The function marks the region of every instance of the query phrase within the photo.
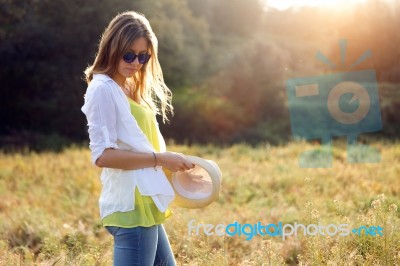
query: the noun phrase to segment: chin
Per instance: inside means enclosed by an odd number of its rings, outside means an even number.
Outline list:
[[[133,77],[138,71],[133,71],[131,72],[127,72],[125,76],[127,78]]]

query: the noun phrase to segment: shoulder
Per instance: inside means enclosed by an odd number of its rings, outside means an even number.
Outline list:
[[[116,92],[115,83],[110,77],[104,74],[95,74],[87,89],[86,93],[86,97],[112,97],[112,94]]]
[[[109,90],[112,90],[113,85],[114,81],[107,75],[103,74],[94,74],[93,78],[88,87],[88,90],[103,90],[107,88],[109,88]]]
[[[116,84],[109,76],[102,74],[96,74],[88,86],[84,98],[84,104],[81,109],[85,114],[90,112],[90,110],[95,110],[96,106],[103,108],[109,107],[117,105],[115,100],[119,98],[115,96],[118,92],[118,88]]]

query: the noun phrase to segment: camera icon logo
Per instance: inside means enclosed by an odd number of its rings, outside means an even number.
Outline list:
[[[308,140],[321,139],[322,147],[317,150],[307,151],[300,155],[299,162],[301,168],[315,168],[332,167],[332,150],[331,145],[332,137],[341,136],[347,136],[347,160],[352,163],[372,163],[380,161],[380,155],[377,150],[365,145],[357,144],[357,135],[364,133],[381,131],[382,127],[378,90],[375,71],[371,69],[356,71],[335,73],[312,77],[295,78],[287,80],[286,86],[291,123],[292,134],[296,137]],[[368,50],[353,66],[360,63],[372,54]],[[319,52],[316,58],[326,63],[334,65]],[[344,58],[346,41],[340,41],[343,64]]]

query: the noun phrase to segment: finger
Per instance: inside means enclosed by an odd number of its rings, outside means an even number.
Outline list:
[[[185,171],[188,170],[192,169],[194,166],[191,162],[185,162],[183,165]]]
[[[196,165],[189,161],[188,160],[190,167],[190,168],[194,168]]]
[[[195,167],[195,165],[188,160],[186,156],[184,156],[185,162],[184,162],[186,167],[188,167],[190,169]]]
[[[186,160],[184,160],[183,162],[182,160],[181,167],[184,168],[186,170],[190,169],[191,163]]]

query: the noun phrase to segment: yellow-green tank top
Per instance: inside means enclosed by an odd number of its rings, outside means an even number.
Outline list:
[[[147,227],[162,223],[173,214],[169,208],[164,212],[160,212],[150,196],[142,196],[136,186],[135,193],[135,209],[127,212],[115,212],[103,218],[102,222],[104,226],[115,226],[127,228],[142,226]],[[150,108],[140,105],[133,100],[129,99],[131,110],[131,112],[135,118],[139,126],[156,151],[160,151],[158,136],[158,131],[154,113]]]

